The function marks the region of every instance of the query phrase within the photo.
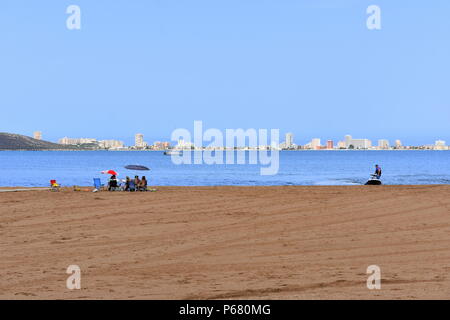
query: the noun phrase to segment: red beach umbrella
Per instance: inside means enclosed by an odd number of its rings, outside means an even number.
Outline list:
[[[100,173],[105,174],[116,175],[117,177],[118,173],[116,171],[112,170],[107,170],[109,171],[103,171]]]

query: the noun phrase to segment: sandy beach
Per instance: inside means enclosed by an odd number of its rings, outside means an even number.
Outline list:
[[[58,192],[38,190],[0,193],[0,298],[5,299],[389,299],[450,299],[450,185],[430,186],[384,186],[378,187],[356,186],[306,187],[158,187],[158,191],[143,193],[73,191],[69,189]],[[66,267],[74,264],[81,267],[81,290],[67,290],[66,285]],[[381,290],[368,290],[366,269],[370,264],[381,267]]]

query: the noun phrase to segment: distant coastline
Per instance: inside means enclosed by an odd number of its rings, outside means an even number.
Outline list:
[[[66,146],[54,143],[25,136],[17,134],[5,133],[0,133],[0,150],[7,151],[62,151],[71,150],[76,151],[83,149],[76,146]]]
[[[301,149],[293,150],[265,149],[236,149],[232,150],[218,149],[201,149],[191,150],[181,149],[181,151],[186,152],[197,152],[199,151],[204,152],[209,151],[235,152],[240,151],[249,152],[268,151],[291,152],[359,152],[368,151],[372,152],[389,151],[395,152],[397,151],[401,152],[408,151],[450,151],[450,149],[423,149],[416,148],[412,149]],[[124,150],[108,149],[78,149],[73,149],[0,149],[0,152],[5,151],[15,151],[22,152],[26,151],[31,152],[97,152],[162,152],[167,151],[172,149],[163,150],[141,149],[128,149]]]
[[[445,144],[445,141],[439,140],[433,145],[407,146],[403,146],[398,139],[395,146],[391,146],[387,140],[381,140],[379,146],[372,146],[370,140],[364,139],[351,139],[351,136],[346,136],[346,142],[341,141],[335,146],[332,140],[327,140],[327,145],[321,145],[320,139],[314,139],[309,143],[303,146],[294,144],[292,134],[286,134],[286,142],[267,145],[234,147],[212,146],[197,146],[190,142],[180,140],[176,146],[171,146],[169,141],[163,142],[157,141],[153,145],[149,145],[143,141],[143,134],[137,134],[136,143],[134,146],[125,146],[122,141],[112,140],[97,141],[96,139],[89,139],[83,138],[77,139],[63,138],[57,143],[42,140],[42,136],[40,132],[34,138],[22,135],[9,133],[0,133],[0,151],[155,151],[162,152],[170,150],[185,151],[219,151],[223,152],[232,151],[400,151],[417,150],[421,151],[425,150],[448,151],[450,147]],[[360,140],[364,142],[360,144]]]

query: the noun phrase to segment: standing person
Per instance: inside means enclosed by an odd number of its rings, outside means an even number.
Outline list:
[[[380,179],[382,174],[382,170],[380,166],[377,163],[375,166],[375,175],[377,179]]]
[[[142,180],[141,178],[139,189],[142,191],[147,191],[147,181],[145,176],[142,176]]]

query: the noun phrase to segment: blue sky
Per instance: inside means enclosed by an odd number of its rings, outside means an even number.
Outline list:
[[[192,128],[194,120],[202,120],[205,128],[279,128],[282,133],[293,132],[297,143],[304,144],[314,137],[338,140],[348,133],[357,138],[401,140],[406,144],[428,144],[439,138],[450,142],[450,40],[449,0],[420,1],[414,0],[258,0],[177,0],[100,0],[42,1],[2,0],[0,6],[0,131],[31,135],[34,130],[42,130],[45,139],[54,141],[64,136],[74,137],[117,138],[131,145],[135,132],[143,133],[147,141],[168,140],[174,128]],[[381,7],[382,13],[382,30],[372,32],[366,28],[366,8],[373,3]],[[66,25],[66,8],[73,3],[81,7],[81,30],[67,30]]]

